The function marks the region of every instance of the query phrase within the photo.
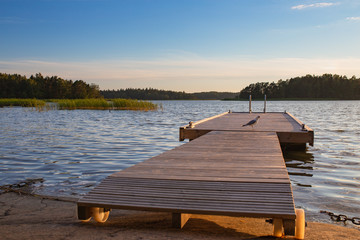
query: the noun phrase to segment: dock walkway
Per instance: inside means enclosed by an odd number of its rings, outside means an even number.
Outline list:
[[[294,235],[296,214],[290,181],[283,157],[277,131],[257,131],[262,128],[267,125],[261,121],[254,128],[248,127],[248,131],[244,131],[233,124],[240,131],[233,131],[229,122],[216,129],[216,121],[223,117],[232,115],[238,117],[238,114],[222,115],[212,119],[179,129],[183,137],[189,137],[192,141],[109,176],[85,196],[78,201],[78,213],[79,219],[88,220],[94,215],[94,209],[101,209],[106,213],[111,208],[156,211],[173,212],[173,227],[183,227],[191,214],[201,214],[252,217],[271,218],[281,223],[276,226],[287,235]],[[242,120],[236,124],[241,126],[254,116],[248,113],[247,119]],[[101,222],[107,219],[102,212],[101,217],[93,217]],[[303,128],[302,123],[297,123],[299,129]],[[207,131],[212,127],[216,131]]]

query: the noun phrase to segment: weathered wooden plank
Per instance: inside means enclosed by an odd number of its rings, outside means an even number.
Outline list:
[[[120,185],[112,186],[103,185],[96,188],[94,193],[103,192],[108,192],[111,194],[115,192],[115,194],[122,192],[127,192],[131,193],[135,191],[138,193],[155,192],[159,194],[166,193],[170,193],[174,192],[177,194],[191,194],[193,190],[197,195],[212,195],[223,194],[229,196],[239,196],[239,197],[243,196],[248,198],[253,196],[258,197],[264,197],[268,196],[275,199],[280,198],[282,199],[287,198],[291,198],[291,192],[286,189],[259,189],[253,190],[250,188],[238,189],[234,189],[224,190],[218,190],[208,189],[206,190],[189,188],[184,187],[180,188],[171,188],[171,186],[160,186],[154,187],[142,185],[137,188],[135,187],[128,187],[124,185]],[[233,194],[229,194],[230,191]]]
[[[204,177],[199,177],[189,176],[191,179],[199,181],[225,181],[244,182],[251,182],[266,183],[270,182],[271,183],[288,183],[289,181],[288,179],[282,178],[261,178],[261,179],[245,177],[241,178],[239,177],[235,178],[229,177],[210,177],[212,176]],[[175,180],[183,180],[187,178],[184,176],[170,176],[162,175],[161,177],[162,179]],[[153,179],[154,175],[145,175],[144,178]],[[121,176],[125,176],[127,175],[123,175]],[[134,175],[129,175],[132,176]]]
[[[225,212],[233,211],[239,214],[243,212],[248,212],[252,211],[257,212],[263,211],[263,212],[268,214],[273,213],[284,213],[291,214],[294,210],[293,205],[289,204],[283,204],[279,205],[273,204],[252,204],[240,202],[237,205],[235,201],[232,204],[228,203],[224,203],[217,201],[206,201],[202,199],[200,200],[193,200],[189,201],[169,198],[170,199],[151,198],[151,202],[149,199],[144,199],[128,197],[125,196],[124,198],[114,197],[110,196],[105,199],[100,197],[93,196],[86,198],[86,203],[95,203],[100,202],[117,204],[121,205],[136,206],[147,206],[151,208],[159,208],[163,207],[166,209],[170,209],[185,212],[198,209],[204,211],[227,211]]]
[[[110,180],[106,179],[100,184],[96,187],[105,186],[111,186],[112,184],[115,186],[121,186],[138,187],[145,186],[148,188],[160,188],[164,187],[177,189],[178,188],[184,189],[205,190],[210,189],[208,190],[218,189],[223,190],[240,191],[244,191],[247,189],[255,191],[260,188],[263,191],[267,190],[270,192],[277,192],[276,189],[279,189],[279,191],[283,191],[288,190],[291,192],[291,187],[288,182],[286,183],[274,183],[254,182],[248,183],[250,182],[233,182],[229,181],[225,182],[215,181],[202,181],[192,180],[191,183],[181,183],[185,181],[160,179],[162,181],[158,181],[159,179],[142,179],[148,181],[139,181],[135,178],[129,178],[129,181],[117,181],[118,177],[114,177]],[[236,183],[233,185],[229,184],[231,183]],[[135,179],[132,182],[131,179]]]
[[[115,185],[113,186],[105,184],[104,185],[100,185],[96,188],[95,193],[103,191],[116,192],[116,193],[125,191],[130,192],[136,191],[139,192],[156,192],[160,194],[165,193],[174,192],[184,194],[189,194],[193,191],[200,195],[213,194],[211,195],[222,194],[230,195],[229,192],[233,193],[236,196],[246,196],[244,197],[253,196],[269,196],[275,198],[290,198],[292,197],[290,188],[263,188],[251,189],[250,187],[234,189],[235,188],[231,188],[224,190],[216,190],[214,185],[214,188],[201,189],[190,187],[185,186],[179,187],[175,187],[168,185],[158,185],[154,187],[147,185],[133,186],[129,187],[125,185]]]
[[[260,205],[255,205],[249,206],[241,204],[235,205],[237,204],[221,206],[217,203],[200,203],[202,204],[195,203],[191,203],[183,201],[178,201],[173,202],[161,200],[161,201],[155,198],[150,202],[145,200],[140,200],[136,199],[133,201],[129,201],[130,198],[126,199],[127,198],[108,198],[104,199],[100,198],[93,198],[84,200],[85,201],[80,201],[77,203],[81,206],[85,205],[90,207],[98,205],[101,206],[111,205],[111,208],[117,208],[116,205],[122,208],[126,206],[131,207],[147,207],[150,211],[156,210],[160,210],[162,208],[166,211],[188,212],[190,213],[209,214],[205,212],[207,211],[212,213],[217,212],[221,212],[220,216],[221,215],[234,215],[241,216],[241,214],[246,213],[254,212],[255,213],[274,214],[278,214],[293,215],[294,209],[290,206],[284,206]]]
[[[90,193],[83,198],[82,201],[88,199],[94,198],[99,199],[117,199],[121,194],[121,199],[132,198],[135,200],[142,200],[146,201],[150,198],[153,198],[159,201],[166,201],[166,199],[182,199],[179,202],[186,202],[195,204],[199,201],[203,201],[205,203],[216,203],[223,202],[225,206],[233,205],[237,205],[241,202],[245,203],[249,205],[256,205],[263,206],[271,205],[269,206],[280,204],[288,205],[292,204],[292,200],[291,195],[286,196],[282,198],[282,199],[273,195],[265,195],[264,199],[265,198],[274,199],[270,201],[260,198],[261,194],[256,198],[257,195],[253,192],[247,196],[243,195],[235,196],[237,195],[228,196],[228,199],[220,195],[227,195],[220,192],[215,192],[212,196],[205,194],[201,193],[193,194],[195,193],[184,192],[180,191],[176,193],[172,192],[168,193],[164,193],[154,194],[154,192],[150,192],[144,191],[136,193],[137,192],[123,190],[118,193],[114,192],[108,190],[104,191],[100,189],[99,191],[95,191]],[[179,196],[184,196],[181,198]]]
[[[264,192],[277,193],[275,194],[284,193],[291,193],[291,187],[289,182],[283,183],[275,183],[253,182],[239,182],[207,181],[176,180],[156,179],[132,178],[134,177],[129,178],[108,176],[110,177],[104,179],[100,185],[95,188],[100,187],[103,185],[108,186],[121,187],[121,186],[151,188],[167,188],[172,189],[205,190],[211,190],[216,189],[224,191],[226,190],[233,191]]]
[[[244,169],[240,167],[236,168],[235,167],[229,168],[216,168],[216,166],[212,167],[205,166],[204,168],[197,168],[189,166],[178,167],[168,166],[159,166],[156,168],[151,168],[151,165],[136,165],[127,171],[123,171],[122,173],[131,173],[136,172],[140,174],[145,173],[167,174],[186,175],[207,176],[216,176],[224,174],[228,174],[233,177],[237,177],[252,176],[261,178],[262,177],[272,176],[275,177],[283,177],[287,178],[288,175],[285,168],[279,168],[281,167],[275,168],[246,168]]]
[[[286,203],[292,203],[293,201],[292,197],[288,194],[261,194],[263,193],[254,194],[254,192],[246,192],[239,194],[234,193],[230,194],[225,192],[218,192],[206,193],[202,191],[192,192],[183,190],[178,192],[168,191],[150,191],[142,189],[137,191],[130,189],[125,188],[120,190],[118,189],[108,189],[98,188],[96,192],[90,193],[89,196],[102,195],[123,196],[156,197],[162,198],[175,197],[181,197],[185,199],[205,199],[221,201],[223,200],[226,201],[251,202],[255,203],[258,202]]]
[[[288,212],[275,212],[269,213],[261,211],[255,212],[257,211],[248,211],[244,210],[244,211],[240,213],[231,211],[211,210],[192,209],[188,209],[187,211],[190,215],[191,213],[196,214],[216,215],[225,216],[243,217],[264,218],[276,218],[289,219],[293,219],[296,217],[292,213]],[[168,212],[174,212],[179,210],[175,209],[163,207],[159,208],[146,206],[140,206],[121,205],[116,203],[110,202],[105,202],[97,201],[99,202],[86,203],[86,204],[82,203],[78,203],[78,206],[82,206],[82,205],[90,207],[100,207],[114,209],[119,209],[134,210],[145,211]]]
[[[287,209],[283,208],[279,209],[250,208],[246,207],[240,208],[235,208],[236,206],[228,208],[219,208],[218,205],[205,207],[204,205],[191,206],[172,205],[167,202],[162,203],[158,206],[155,204],[147,202],[139,203],[125,201],[123,202],[119,200],[115,201],[109,200],[98,200],[83,202],[78,202],[78,205],[83,206],[94,206],[110,208],[126,209],[135,210],[159,211],[174,212],[184,212],[198,214],[218,215],[231,216],[257,217],[272,218],[276,217],[286,219],[294,219],[295,217],[291,208]]]
[[[246,174],[235,176],[228,176],[225,174],[232,174],[229,171],[216,173],[216,172],[212,173],[212,174],[208,172],[196,173],[196,171],[191,173],[183,171],[180,172],[174,171],[167,173],[163,171],[151,170],[148,171],[138,171],[138,174],[141,174],[145,178],[154,178],[155,174],[157,178],[168,179],[189,179],[187,178],[196,179],[210,179],[208,180],[215,179],[228,179],[228,181],[236,181],[236,179],[247,179],[251,180],[252,179],[256,179],[259,181],[263,180],[264,181],[270,182],[273,180],[277,182],[282,180],[287,182],[290,178],[285,174],[262,174],[260,177],[253,174]],[[125,172],[125,171],[120,174],[123,176],[134,176],[134,172]]]
[[[292,211],[293,209],[293,202],[276,202],[260,201],[256,202],[235,200],[230,200],[224,201],[223,199],[219,200],[209,199],[202,198],[204,199],[185,198],[180,200],[179,198],[170,196],[169,197],[153,196],[139,196],[125,195],[120,197],[116,195],[107,194],[105,199],[103,196],[94,194],[86,197],[83,201],[108,200],[116,201],[121,202],[126,202],[128,201],[130,205],[136,203],[150,203],[155,206],[156,205],[160,206],[163,205],[176,206],[180,209],[187,207],[202,207],[224,209],[242,209],[244,208],[249,209],[269,209],[266,211],[280,210],[278,209],[284,210],[286,209]]]
[[[251,162],[243,162],[239,163],[229,164],[229,167],[224,164],[225,165],[220,167],[212,162],[196,162],[195,164],[191,165],[190,166],[191,162],[187,161],[183,161],[185,162],[165,162],[171,164],[171,167],[164,166],[159,163],[147,164],[149,163],[143,164],[142,163],[140,167],[149,167],[153,166],[155,168],[164,168],[164,169],[168,168],[181,170],[179,169],[192,169],[194,170],[199,169],[201,170],[205,168],[211,170],[231,170],[248,171],[253,170],[271,172],[275,172],[279,169],[285,168],[284,166],[280,164],[281,163],[272,165],[269,163],[264,163],[259,161]],[[241,163],[242,164],[247,164],[247,167],[242,167]]]

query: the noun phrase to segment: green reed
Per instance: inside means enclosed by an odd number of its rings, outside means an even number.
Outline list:
[[[110,107],[109,103],[106,100],[102,99],[63,99],[65,100],[60,99],[62,100],[58,100],[54,101],[58,103],[58,109],[64,110],[65,109],[73,110],[74,109],[95,109],[100,110],[109,109]]]
[[[158,105],[151,102],[138,100],[130,99],[112,99],[111,101],[113,108],[113,109],[126,110],[146,110],[144,111],[153,110],[157,110],[158,106]]]
[[[156,110],[158,109],[158,105],[147,101],[136,100],[132,99],[113,99],[108,101],[104,99],[52,99],[44,101],[45,100],[31,99],[0,99],[0,107],[11,106],[31,107],[35,108],[40,111],[45,110],[57,109],[64,110],[84,109],[101,110],[139,110],[143,111]]]
[[[13,98],[11,99],[0,99],[0,107],[4,107],[8,106],[10,107],[14,106],[29,107],[40,109],[44,108],[46,104],[46,102],[42,100],[34,99],[17,99]]]
[[[71,110],[76,109],[92,109],[103,110],[107,109],[112,110],[141,110],[145,111],[152,110],[156,110],[158,106],[150,102],[130,99],[113,99],[109,101],[102,99],[75,99],[71,100],[67,99],[65,100],[56,100],[58,105],[58,109],[67,109]]]

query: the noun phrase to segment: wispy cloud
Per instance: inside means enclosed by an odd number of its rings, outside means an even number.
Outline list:
[[[360,21],[360,17],[347,17],[346,20],[351,21]]]
[[[305,4],[293,6],[291,9],[296,10],[302,10],[308,8],[320,8],[334,6],[339,4],[339,3],[323,2],[319,3],[307,4]]]
[[[90,83],[94,83],[99,85],[101,89],[114,89],[132,87],[138,88],[150,87],[191,92],[198,91],[239,91],[248,84],[256,82],[271,81],[275,81],[308,74],[318,74],[330,73],[350,76],[359,74],[360,58],[317,59],[313,58],[282,58],[260,59],[247,58],[233,59],[213,59],[190,56],[186,56],[181,58],[168,58],[148,60],[124,60],[102,61],[74,62],[59,62],[26,60],[20,61],[0,61],[0,66],[1,72],[12,73],[16,73],[29,76],[40,71],[43,75],[56,75],[66,79],[70,79],[74,80],[81,79]]]

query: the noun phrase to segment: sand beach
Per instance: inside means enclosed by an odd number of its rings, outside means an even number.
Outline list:
[[[76,204],[77,198],[55,198],[43,196],[35,196],[12,192],[5,192],[0,195],[0,239],[90,239],[179,239],[198,240],[212,239],[216,240],[235,239],[277,239],[272,237],[272,225],[265,222],[265,219],[225,217],[219,216],[193,215],[189,221],[182,230],[171,228],[171,214],[159,212],[149,212],[118,210],[112,210],[108,222],[101,224],[92,221],[88,223],[83,223],[77,220],[76,211]],[[308,222],[305,239],[312,240],[324,239],[353,240],[360,239],[360,228],[343,227],[331,224]]]

